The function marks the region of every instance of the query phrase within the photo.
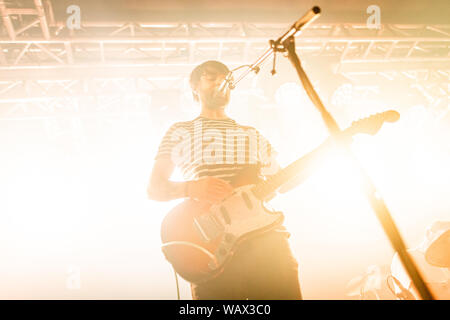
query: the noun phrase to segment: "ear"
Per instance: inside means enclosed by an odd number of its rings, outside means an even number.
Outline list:
[[[197,93],[195,92],[197,91],[192,91],[193,98],[195,102],[199,102],[199,97]]]

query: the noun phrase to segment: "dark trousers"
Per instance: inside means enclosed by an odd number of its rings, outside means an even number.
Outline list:
[[[289,234],[282,230],[269,232],[246,241],[241,244],[236,252],[227,263],[223,272],[217,277],[204,283],[191,285],[193,299],[198,300],[279,300],[298,300],[302,299],[298,276],[298,264],[291,251],[288,240]]]

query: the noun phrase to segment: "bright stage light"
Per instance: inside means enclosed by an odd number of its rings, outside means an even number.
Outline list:
[[[350,104],[352,102],[353,92],[353,85],[349,83],[344,83],[337,88],[332,95],[331,102],[334,105],[338,107],[343,107]]]
[[[303,102],[308,99],[304,90],[300,85],[294,82],[286,82],[277,89],[275,93],[275,99],[278,105],[286,107],[291,107],[294,103],[299,105]]]
[[[450,130],[441,122],[437,122],[429,110],[420,107],[403,112],[399,121],[395,123],[386,123],[375,136],[363,135],[356,135],[351,146],[351,151],[376,188],[378,194],[384,201],[388,208],[408,246],[414,245],[417,237],[422,235],[424,228],[434,220],[447,219],[449,210],[448,193],[450,189],[450,149],[442,147],[449,144]],[[361,177],[353,162],[344,154],[337,151],[323,155],[323,161],[299,189],[282,195],[285,199],[276,200],[273,204],[287,212],[287,224],[290,229],[297,229],[306,223],[310,228],[318,228],[320,235],[310,242],[317,246],[351,247],[355,250],[369,244],[372,250],[382,253],[389,253],[390,245],[361,185]],[[301,217],[294,214],[301,210]],[[314,233],[308,236],[315,237]]]

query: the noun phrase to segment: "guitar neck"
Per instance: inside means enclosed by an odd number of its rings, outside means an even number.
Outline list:
[[[266,180],[259,183],[252,190],[256,197],[262,200],[277,190],[281,186],[297,175],[300,172],[305,170],[310,171],[313,167],[317,167],[319,163],[323,160],[325,155],[333,145],[333,138],[329,138],[315,149],[299,159],[295,161]]]

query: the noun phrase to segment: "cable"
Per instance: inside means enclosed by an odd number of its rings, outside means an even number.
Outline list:
[[[180,293],[179,286],[178,277],[177,273],[173,267],[175,278],[176,283],[177,295],[177,299],[180,300]]]

